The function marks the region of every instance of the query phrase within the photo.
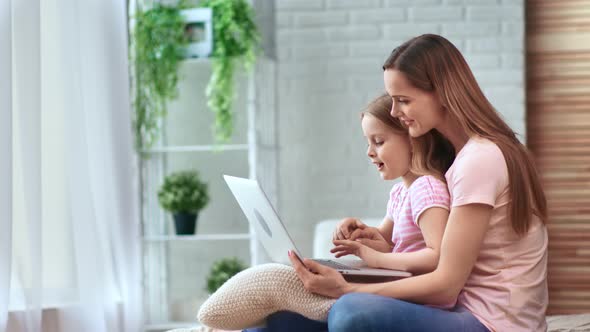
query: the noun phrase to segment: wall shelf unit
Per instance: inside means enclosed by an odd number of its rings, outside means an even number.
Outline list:
[[[204,92],[210,73],[210,60],[186,60],[181,67],[182,80],[179,84],[179,99],[170,103],[167,117],[162,126],[162,136],[156,147],[143,151],[146,158],[140,160],[141,182],[143,272],[142,277],[145,312],[144,331],[164,331],[175,328],[197,326],[196,315],[199,306],[208,296],[205,290],[206,277],[212,264],[220,258],[237,257],[247,264],[254,265],[266,261],[266,257],[256,239],[255,234],[223,180],[222,175],[226,174],[257,179],[276,205],[276,152],[274,100],[274,61],[261,58],[252,73],[238,72],[235,79],[237,98],[234,102],[235,134],[229,144],[215,144],[211,130],[213,115],[206,106]],[[171,215],[160,208],[157,198],[157,191],[165,176],[172,172],[185,169],[196,169],[208,184],[211,198],[209,205],[199,214],[195,235],[175,235]]]

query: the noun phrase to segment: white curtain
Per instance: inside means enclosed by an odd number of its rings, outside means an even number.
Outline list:
[[[8,306],[8,289],[10,289],[11,242],[12,224],[12,87],[11,89],[12,75],[11,65],[12,59],[11,45],[12,37],[11,12],[11,1],[0,1],[0,77],[4,78],[0,80],[0,230],[0,330],[6,326]]]
[[[0,154],[0,314],[0,331],[18,332],[52,331],[127,332],[140,331],[142,323],[140,231],[136,168],[132,146],[127,49],[127,18],[125,0],[0,0]]]

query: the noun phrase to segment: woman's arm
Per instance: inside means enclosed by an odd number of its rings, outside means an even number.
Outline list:
[[[439,264],[433,272],[423,275],[404,279],[392,282],[379,284],[350,284],[344,292],[367,292],[419,303],[438,304],[444,304],[454,301],[465,284],[479,254],[480,247],[487,229],[492,210],[491,206],[480,204],[471,204],[453,208],[442,241],[442,247]]]
[[[480,247],[487,229],[492,210],[492,206],[481,204],[470,204],[453,208],[443,236],[439,264],[433,272],[422,275],[385,283],[369,284],[349,284],[334,270],[320,265],[310,260],[304,260],[305,266],[291,256],[291,261],[304,285],[308,290],[321,295],[337,298],[347,293],[354,292],[360,292],[371,293],[417,303],[438,304],[446,304],[455,300],[463,287],[479,254]]]
[[[426,246],[426,248],[413,252],[401,253],[381,252],[373,250],[364,246],[357,241],[350,241],[344,240],[334,241],[335,247],[332,251],[347,252],[356,255],[362,259],[371,267],[402,270],[411,272],[414,274],[421,274],[434,271],[439,261],[440,247],[446,223],[449,215],[448,210],[438,207],[431,207],[424,211],[421,215],[418,221]]]

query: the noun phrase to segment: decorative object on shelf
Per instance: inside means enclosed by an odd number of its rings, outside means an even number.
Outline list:
[[[150,148],[157,140],[160,132],[161,120],[167,113],[166,103],[178,96],[177,84],[178,80],[178,69],[181,61],[184,57],[189,40],[185,32],[185,20],[181,12],[184,5],[184,0],[175,6],[157,3],[152,7],[146,10],[138,10],[135,19],[131,41],[132,45],[132,59],[135,69],[135,81],[134,102],[135,114],[134,125],[137,151],[141,151]]]
[[[177,235],[189,235],[195,233],[196,223],[199,212],[209,203],[208,185],[200,179],[198,171],[179,171],[166,176],[163,183],[158,192],[158,199],[162,208],[172,213],[174,220],[176,232]]]
[[[189,41],[189,43],[186,49],[185,56],[190,57],[207,57],[211,55],[213,44],[212,19],[212,12],[211,8],[193,8],[187,9],[181,11],[185,21],[184,31]]]
[[[228,280],[233,276],[241,271],[246,269],[248,267],[237,258],[233,257],[234,258],[223,258],[215,262],[212,266],[208,276],[207,277],[207,289],[210,294],[212,294]]]
[[[206,90],[206,94],[208,101],[208,106],[215,114],[215,120],[214,129],[216,142],[228,142],[233,132],[233,120],[232,107],[234,96],[234,88],[233,75],[238,61],[242,60],[246,69],[250,71],[254,64],[259,50],[260,35],[254,20],[254,12],[247,0],[202,0],[201,6],[211,8],[213,13],[213,30],[214,40],[212,56],[212,74]]]

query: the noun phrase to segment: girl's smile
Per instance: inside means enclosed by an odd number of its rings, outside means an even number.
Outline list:
[[[380,171],[382,171],[384,167],[384,163],[377,163],[379,162],[375,163],[377,165],[377,169]]]

